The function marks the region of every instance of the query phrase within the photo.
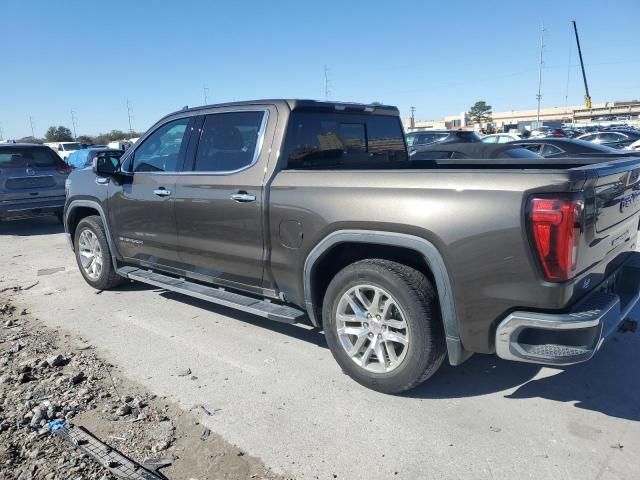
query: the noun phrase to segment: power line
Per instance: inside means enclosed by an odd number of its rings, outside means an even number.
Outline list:
[[[74,136],[74,139],[77,140],[77,136],[76,129],[77,119],[75,115],[75,111],[72,109],[70,110],[71,116],[72,124]]]
[[[131,105],[131,103],[128,98],[126,102],[127,106],[127,112],[129,125],[129,129],[130,133],[133,133],[132,122],[132,116],[133,109]]]

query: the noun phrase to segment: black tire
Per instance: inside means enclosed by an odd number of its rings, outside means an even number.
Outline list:
[[[445,357],[446,349],[443,328],[434,287],[424,274],[415,269],[392,261],[380,259],[367,259],[349,265],[336,274],[330,283],[326,291],[323,304],[323,324],[326,339],[334,357],[345,373],[364,386],[383,393],[399,393],[413,388],[433,375],[441,365]],[[395,369],[385,373],[370,372],[356,363],[347,353],[341,343],[337,332],[336,317],[339,301],[348,290],[359,284],[373,285],[389,292],[404,313],[410,334],[405,358]]]
[[[96,215],[83,218],[78,224],[75,231],[74,240],[74,249],[77,263],[80,271],[87,283],[94,288],[100,290],[109,290],[123,283],[126,279],[116,274],[112,261],[108,242],[104,230],[103,223],[101,217]],[[103,261],[102,270],[96,279],[91,279],[81,264],[79,242],[80,236],[84,230],[90,230],[97,238],[103,257]]]

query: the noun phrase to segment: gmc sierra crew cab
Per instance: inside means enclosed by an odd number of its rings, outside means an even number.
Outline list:
[[[98,155],[91,168],[73,171],[67,182],[64,222],[82,276],[95,289],[112,289],[127,279],[142,282],[281,322],[308,322],[323,330],[336,361],[349,376],[369,388],[390,393],[408,390],[431,376],[446,358],[454,366],[474,353],[495,354],[504,359],[563,366],[590,359],[623,320],[637,316],[640,287],[640,262],[636,248],[640,209],[640,158],[605,159],[544,159],[530,152],[492,159],[446,158],[424,160],[409,156],[398,110],[389,106],[292,100],[262,100],[187,108],[164,117],[119,159]]]

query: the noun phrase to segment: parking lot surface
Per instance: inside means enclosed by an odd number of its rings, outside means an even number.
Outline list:
[[[640,333],[617,333],[589,363],[558,369],[502,361],[493,356],[476,355],[459,367],[444,366],[431,380],[404,396],[387,396],[363,388],[341,372],[326,346],[322,333],[304,325],[279,324],[144,285],[131,284],[114,291],[97,292],[83,282],[59,223],[53,217],[0,224],[0,288],[39,283],[16,298],[44,323],[86,338],[106,358],[121,367],[123,373],[159,395],[167,395],[185,409],[204,404],[216,412],[203,420],[209,428],[277,470],[297,478],[500,479],[632,479],[640,477]],[[178,375],[190,368],[193,377]]]

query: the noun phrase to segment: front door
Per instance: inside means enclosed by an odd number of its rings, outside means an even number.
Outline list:
[[[215,282],[243,287],[260,287],[262,282],[263,256],[263,227],[262,223],[264,162],[258,162],[268,117],[268,110],[241,110],[206,115],[199,132],[199,139],[193,162],[180,177],[176,187],[175,213],[177,226],[179,255],[186,269]],[[264,158],[268,156],[268,152],[263,152]]]
[[[111,182],[109,186],[112,191],[109,201],[109,208],[114,237],[121,255],[128,259],[150,264],[172,266],[178,261],[175,215],[175,196],[176,178],[182,166],[191,129],[192,117],[187,117],[171,121],[162,125],[143,141],[126,161],[123,170],[129,174],[122,182]]]

